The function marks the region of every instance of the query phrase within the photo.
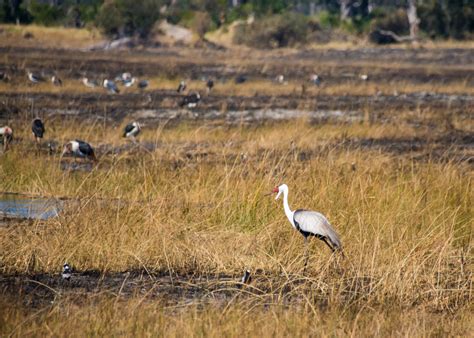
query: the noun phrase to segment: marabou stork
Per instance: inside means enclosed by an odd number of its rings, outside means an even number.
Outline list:
[[[182,82],[181,80],[177,89],[177,92],[180,93],[181,93],[185,91],[187,86],[186,87],[186,83],[183,79]]]
[[[63,266],[63,268],[61,276],[63,280],[65,280],[69,281],[72,275],[72,270],[69,264],[67,263],[66,262]]]
[[[195,108],[200,101],[201,99],[200,95],[197,91],[196,93],[192,93],[184,97],[180,104],[181,107],[187,106],[189,108]]]
[[[4,148],[4,152],[8,151],[9,145],[13,139],[13,131],[10,127],[6,126],[0,128],[0,136],[2,139],[3,144]]]
[[[136,136],[140,133],[141,129],[141,127],[139,123],[137,122],[134,122],[127,124],[125,128],[124,129],[123,137],[129,138],[134,142],[136,142]]]
[[[76,139],[65,144],[61,157],[67,154],[72,155],[73,155],[75,159],[77,157],[90,159],[95,162],[97,159],[95,155],[94,150],[91,145],[83,141],[79,140]]]
[[[45,128],[43,123],[41,119],[39,118],[35,118],[32,123],[32,131],[34,136],[37,143],[38,144],[39,144],[45,132]]]
[[[305,239],[305,262],[304,267],[306,268],[308,257],[307,253],[308,237],[313,236],[321,240],[334,252],[337,250],[342,252],[342,245],[338,235],[330,223],[325,216],[318,212],[300,209],[293,211],[290,208],[288,202],[288,186],[285,184],[275,187],[272,192],[277,193],[276,200],[283,194],[283,203],[284,211],[291,225],[303,235]]]

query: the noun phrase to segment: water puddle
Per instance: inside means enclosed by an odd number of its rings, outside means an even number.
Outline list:
[[[17,194],[0,193],[0,217],[8,218],[27,219],[31,219],[46,220],[58,216],[58,215],[62,208],[60,202],[54,199],[40,198],[31,197]]]

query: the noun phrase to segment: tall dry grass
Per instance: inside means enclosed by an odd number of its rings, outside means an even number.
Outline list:
[[[472,299],[472,273],[471,268],[473,201],[472,168],[465,164],[415,161],[403,154],[389,154],[368,149],[354,149],[336,145],[348,137],[429,137],[415,128],[387,125],[317,126],[301,121],[251,127],[206,126],[186,124],[143,131],[142,142],[156,143],[159,147],[153,152],[138,149],[114,156],[105,154],[92,172],[65,172],[60,170],[58,157],[38,156],[26,146],[29,132],[18,128],[18,136],[25,139],[0,159],[0,190],[51,196],[67,196],[81,201],[67,204],[58,218],[26,225],[8,227],[0,230],[0,260],[2,274],[43,272],[58,273],[64,261],[70,262],[77,270],[123,271],[133,269],[164,272],[174,275],[212,276],[218,274],[238,275],[246,267],[256,272],[254,286],[272,294],[270,308],[266,307],[269,298],[254,296],[250,305],[237,301],[223,312],[220,304],[189,309],[169,309],[138,299],[110,302],[101,298],[88,300],[79,308],[67,300],[53,305],[32,317],[21,306],[2,313],[6,333],[13,328],[18,335],[40,333],[62,335],[67,321],[73,320],[78,335],[165,332],[176,335],[183,331],[196,336],[230,335],[333,335],[365,334],[426,335],[446,333],[449,327],[462,336],[468,332],[469,303]],[[327,216],[341,236],[347,260],[332,255],[322,242],[311,240],[309,269],[303,274],[303,237],[293,230],[284,215],[281,202],[263,195],[280,182],[290,186],[290,207],[316,209]],[[50,136],[62,141],[79,136],[96,145],[105,142],[117,145],[123,143],[118,129],[107,127],[64,128],[59,124],[49,126]],[[270,285],[258,281],[259,274],[273,277]]]

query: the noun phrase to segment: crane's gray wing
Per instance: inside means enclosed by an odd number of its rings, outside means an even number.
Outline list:
[[[334,229],[325,216],[318,212],[305,210],[296,210],[293,217],[296,225],[299,227],[300,231],[306,232],[313,235],[323,237],[329,240],[332,245],[335,249],[339,249],[342,246],[338,235]]]

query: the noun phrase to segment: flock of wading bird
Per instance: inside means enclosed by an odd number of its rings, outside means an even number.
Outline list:
[[[338,234],[325,216],[318,212],[309,210],[299,209],[292,211],[289,206],[288,199],[289,187],[285,184],[278,185],[267,195],[276,194],[276,200],[283,194],[283,206],[284,212],[292,227],[304,236],[304,271],[306,270],[308,259],[308,237],[316,237],[325,243],[333,253],[338,252],[344,257],[341,241]],[[66,143],[61,154],[61,158],[65,155],[70,155],[75,158],[82,158],[97,161],[94,149],[89,143],[76,139]],[[136,83],[139,89],[145,89],[148,85],[148,80],[139,81],[129,73],[124,73],[114,81],[107,79],[103,79],[103,87],[111,93],[118,94],[119,90],[116,83],[120,81],[125,87],[131,87]],[[35,118],[32,123],[31,130],[39,146],[46,130],[43,121],[39,118]],[[125,125],[122,136],[136,142],[136,138],[141,130],[140,124],[135,121]],[[13,130],[8,126],[0,127],[0,138],[3,142],[5,152],[8,148],[13,138]],[[183,97],[181,105],[190,108],[196,107],[201,98],[198,92],[193,92]],[[69,281],[73,274],[71,266],[66,262],[62,269],[62,278]],[[28,70],[28,79],[35,84],[46,80]],[[245,270],[240,282],[248,285],[252,280],[250,270]],[[98,82],[84,77],[81,81],[88,87],[98,87]],[[62,80],[54,74],[50,79],[54,86],[62,86]],[[177,89],[177,93],[184,93],[187,87],[186,82],[181,80]],[[317,75],[313,74],[310,81],[315,85],[320,85],[322,79]],[[208,92],[213,88],[214,84],[213,80],[208,78],[206,85]],[[281,84],[285,84],[284,75],[278,75],[275,81]],[[241,75],[235,78],[235,83],[242,83],[246,81],[245,77]],[[0,80],[8,78],[4,73],[0,73]],[[360,78],[366,82],[368,76],[364,75]]]

